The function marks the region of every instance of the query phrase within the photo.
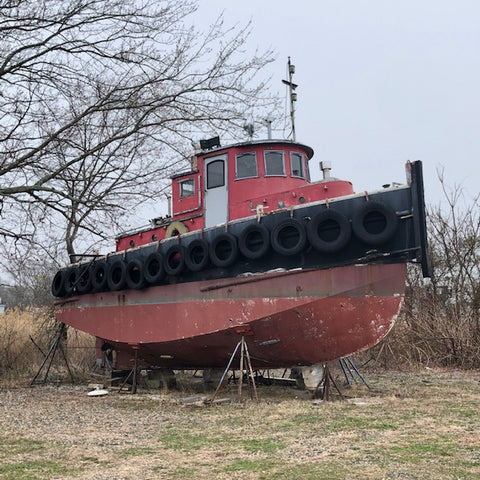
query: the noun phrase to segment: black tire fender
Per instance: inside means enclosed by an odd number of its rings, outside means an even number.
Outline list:
[[[209,259],[209,245],[205,240],[201,239],[195,239],[186,247],[185,258],[185,263],[188,269],[194,272],[202,271],[208,265]]]
[[[335,210],[329,209],[317,213],[307,225],[307,236],[310,243],[314,248],[320,252],[327,253],[333,253],[341,250],[347,245],[351,237],[351,225],[347,217]]]
[[[86,264],[78,266],[78,274],[77,289],[80,294],[85,294],[90,292],[92,288],[92,267],[90,263]]]
[[[126,265],[126,284],[128,288],[133,289],[142,289],[146,284],[144,273],[144,265],[143,261],[139,258],[135,258],[128,261]]]
[[[64,285],[65,291],[65,295],[68,296],[75,294],[77,290],[78,274],[78,268],[76,267],[71,267],[66,270],[65,275]]]
[[[358,238],[369,245],[375,246],[383,244],[390,240],[394,235],[397,229],[398,223],[398,218],[393,208],[377,201],[369,201],[364,204],[355,211],[352,220],[352,225],[353,231]]]
[[[275,226],[271,233],[271,243],[274,250],[281,255],[294,255],[299,253],[302,251],[306,244],[307,237],[305,229],[302,223],[298,220],[294,218],[285,219]]]
[[[169,275],[174,276],[180,274],[183,270],[185,266],[185,247],[179,244],[175,244],[170,246],[167,250],[164,256],[164,260],[163,264],[165,272]]]
[[[107,273],[107,283],[109,290],[113,291],[117,291],[123,289],[126,284],[126,263],[122,260],[114,260],[108,264]]]
[[[92,289],[97,292],[105,290],[107,286],[107,263],[103,260],[99,260],[94,262],[92,269]]]
[[[64,297],[66,293],[65,288],[65,270],[61,270],[57,271],[53,279],[51,289],[52,295],[55,297]]]
[[[223,268],[232,265],[236,260],[238,253],[237,237],[229,233],[225,232],[214,237],[210,245],[209,252],[212,263],[217,267]]]
[[[238,246],[241,253],[247,258],[252,260],[261,258],[267,253],[270,248],[270,231],[264,226],[257,223],[249,225],[241,231],[238,240]]]
[[[146,282],[151,285],[155,285],[160,283],[164,279],[165,272],[163,264],[163,255],[159,252],[151,252],[147,257],[144,264],[144,277]]]

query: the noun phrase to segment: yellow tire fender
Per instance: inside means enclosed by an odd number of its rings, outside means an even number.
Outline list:
[[[165,234],[165,238],[169,238],[173,236],[177,236],[188,232],[188,228],[187,227],[183,222],[179,221],[173,221],[173,222],[169,224],[166,230]]]

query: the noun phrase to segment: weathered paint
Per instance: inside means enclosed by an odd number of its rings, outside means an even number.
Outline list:
[[[56,303],[56,319],[73,327],[87,332],[113,345],[117,351],[117,367],[129,367],[134,354],[130,344],[138,345],[138,357],[141,365],[177,368],[225,367],[239,338],[234,327],[248,325],[250,335],[246,338],[254,367],[281,367],[316,364],[347,356],[375,345],[385,336],[393,325],[403,300],[406,272],[406,264],[387,264],[383,265],[356,265],[320,270],[316,269],[266,273],[243,277],[210,280],[152,287],[137,291],[130,290],[83,295]]]

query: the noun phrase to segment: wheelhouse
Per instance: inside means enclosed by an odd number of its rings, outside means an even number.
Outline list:
[[[301,204],[347,195],[354,192],[351,182],[330,178],[311,183],[309,171],[309,162],[313,155],[313,149],[300,143],[285,141],[270,140],[265,141],[243,143],[201,151],[193,157],[190,170],[178,174],[172,177],[171,217],[153,219],[151,227],[118,237],[116,241],[116,250],[121,251],[189,232],[211,227],[230,221],[261,214],[268,214],[281,209],[288,209]]]

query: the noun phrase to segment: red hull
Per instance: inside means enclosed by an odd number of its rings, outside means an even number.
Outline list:
[[[240,326],[246,326],[248,347],[255,367],[269,368],[316,364],[347,356],[371,347],[380,341],[392,327],[403,300],[406,272],[406,264],[356,265],[322,270],[300,270],[266,273],[243,277],[157,286],[137,291],[129,290],[84,295],[57,302],[56,313],[58,320],[77,329],[87,332],[113,345],[117,353],[117,368],[129,367],[133,355],[133,346],[138,346],[138,358],[141,365],[148,367],[194,368],[225,367],[240,337],[236,330]]]

